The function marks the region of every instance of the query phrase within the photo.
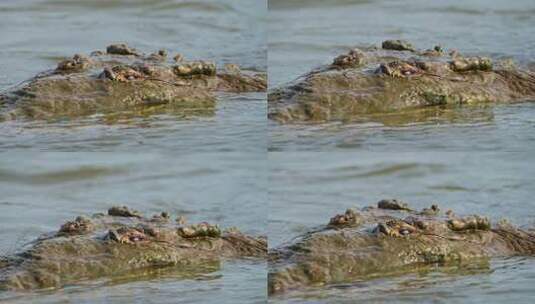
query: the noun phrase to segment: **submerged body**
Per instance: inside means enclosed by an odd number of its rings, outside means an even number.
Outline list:
[[[301,77],[293,83],[284,87],[272,90],[268,96],[269,118],[281,122],[351,120],[367,114],[394,112],[402,109],[442,105],[456,105],[495,102],[514,102],[535,99],[535,73],[519,69],[508,61],[493,63],[490,59],[482,57],[464,57],[453,51],[447,53],[438,45],[433,50],[417,51],[408,42],[396,40],[383,41],[382,48],[353,49],[349,53],[336,57],[331,64],[317,69]]]
[[[535,233],[517,228],[505,222],[493,226],[486,217],[477,216],[459,217],[450,212],[443,215],[436,204],[419,212],[411,210],[409,206],[396,200],[382,200],[377,207],[368,207],[361,210],[349,209],[345,213],[333,217],[327,225],[300,236],[290,244],[270,250],[268,284],[270,294],[281,293],[292,289],[329,284],[342,283],[400,273],[415,271],[419,266],[436,265],[464,264],[499,256],[535,255]]]
[[[265,238],[247,236],[234,229],[222,232],[217,226],[204,223],[186,226],[182,218],[172,221],[166,213],[149,218],[145,218],[140,214],[125,207],[110,208],[107,215],[97,214],[90,217],[79,217],[62,225],[58,232],[42,237],[31,244],[30,248],[18,254],[0,258],[0,289],[20,289],[55,288],[85,280],[124,275],[135,271],[165,267],[186,267],[193,268],[215,263],[225,258],[253,257],[264,258],[267,253],[267,242]]]
[[[163,50],[149,55],[145,55],[123,44],[108,46],[106,52],[96,51],[89,56],[76,54],[73,58],[60,62],[55,70],[39,74],[15,89],[0,94],[0,118],[5,119],[30,118],[46,118],[62,116],[73,116],[151,106],[168,106],[198,109],[215,107],[215,92],[255,92],[266,91],[266,74],[229,69],[217,71],[215,63],[204,61],[196,61],[184,62],[182,56],[175,56],[174,63],[167,59],[167,52]]]

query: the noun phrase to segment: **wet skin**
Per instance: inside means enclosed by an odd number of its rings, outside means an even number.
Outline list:
[[[455,265],[471,263],[478,263],[482,260],[491,258],[535,254],[535,232],[520,229],[504,221],[492,226],[487,217],[476,215],[461,217],[450,211],[443,213],[436,204],[421,211],[412,210],[407,204],[397,200],[382,200],[377,206],[360,209],[349,209],[344,213],[332,217],[328,224],[298,237],[290,243],[269,251],[269,263],[268,286],[270,294],[278,294],[294,289],[336,283],[344,283],[369,278],[416,271],[423,265]]]
[[[172,59],[168,59],[167,51],[161,50],[152,54],[146,55],[124,44],[110,45],[105,51],[95,51],[88,56],[77,54],[72,57],[59,63],[56,69],[41,73],[17,87],[0,94],[0,119],[16,119],[20,118],[41,119],[60,117],[70,117],[98,113],[150,107],[175,107],[197,109],[209,109],[215,106],[216,92],[265,92],[267,85],[267,77],[265,73],[242,71],[234,65],[221,71],[217,70],[215,63],[206,61],[184,61],[183,55],[177,55]]]
[[[164,213],[148,218],[143,217],[140,213],[124,207],[114,207],[109,210],[108,214],[96,214],[90,217],[81,216],[62,225],[58,231],[41,237],[30,244],[29,248],[17,254],[0,258],[0,289],[11,290],[18,290],[48,288],[57,288],[85,280],[92,280],[104,277],[111,278],[132,273],[165,267],[185,268],[191,270],[197,267],[201,270],[218,263],[223,259],[250,257],[264,259],[267,254],[267,238],[247,236],[236,229],[221,230],[218,226],[205,223],[185,226],[183,217],[179,217],[177,221],[172,220],[168,214]]]
[[[268,97],[269,118],[282,123],[303,122],[319,122],[339,120],[354,120],[364,115],[396,112],[406,109],[436,106],[490,103],[498,102],[509,103],[535,99],[535,74],[531,71],[518,68],[509,60],[493,63],[491,59],[483,57],[464,57],[455,51],[445,52],[440,45],[432,49],[421,51],[416,50],[407,41],[391,40],[383,42],[382,48],[373,47],[353,50],[335,58],[331,64],[316,69],[285,86],[271,90]]]

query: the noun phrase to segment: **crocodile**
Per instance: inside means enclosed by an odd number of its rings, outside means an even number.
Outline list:
[[[535,231],[516,227],[504,219],[493,225],[486,216],[475,215],[459,216],[450,210],[443,212],[437,204],[419,211],[411,208],[408,204],[396,199],[381,200],[376,206],[365,207],[361,209],[351,208],[344,213],[336,215],[325,225],[320,226],[297,237],[291,241],[269,250],[268,293],[272,295],[309,287],[352,282],[385,276],[414,272],[425,266],[450,266],[484,262],[494,257],[525,256],[535,255]]]
[[[216,264],[225,259],[248,257],[263,260],[267,257],[267,239],[261,236],[257,237],[247,235],[234,228],[223,230],[217,226],[205,222],[187,225],[182,216],[173,221],[167,212],[145,218],[141,213],[124,206],[111,207],[106,214],[101,213],[90,216],[79,216],[73,220],[65,222],[57,231],[46,234],[28,244],[18,252],[7,256],[0,257],[0,290],[25,290],[49,288],[60,288],[66,285],[84,281],[105,278],[111,278],[136,272],[163,268],[194,269]]]
[[[401,40],[388,40],[383,42],[381,47],[374,46],[351,49],[348,53],[338,56],[329,64],[316,68],[292,82],[270,90],[268,94],[268,118],[281,123],[294,123],[305,122],[310,123],[334,121],[351,121],[367,115],[396,112],[433,106],[444,107],[490,103],[508,103],[535,100],[535,74],[530,68],[520,68],[510,59],[505,59],[494,62],[491,58],[479,56],[464,56],[455,50],[446,51],[440,46],[425,50],[418,50],[409,42]]]
[[[162,50],[149,54],[145,54],[125,44],[114,44],[107,47],[105,51],[94,51],[90,55],[76,54],[71,58],[59,62],[56,68],[43,72],[20,84],[0,92],[0,120],[27,119],[43,119],[80,116],[98,113],[153,107],[173,107],[197,109],[211,109],[215,107],[217,92],[265,92],[267,87],[267,73],[243,70],[234,64],[227,64],[219,71],[214,62],[202,60],[185,61],[183,56],[179,54],[170,59],[166,50]]]

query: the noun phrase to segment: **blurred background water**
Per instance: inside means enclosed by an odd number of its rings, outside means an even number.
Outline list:
[[[316,67],[331,62],[334,57],[356,46],[379,45],[385,39],[407,39],[420,49],[427,49],[439,44],[448,49],[456,49],[465,54],[480,54],[496,58],[512,58],[524,68],[535,61],[535,2],[528,0],[511,1],[495,0],[472,0],[436,1],[414,0],[403,1],[389,0],[269,0],[268,49],[269,87],[281,86]],[[527,103],[520,105],[462,107],[451,109],[429,109],[384,115],[362,117],[352,124],[334,123],[319,125],[281,125],[269,122],[269,150],[274,151],[302,150],[315,151],[351,150],[356,148],[377,151],[400,150],[414,151],[431,150],[486,150],[517,151],[533,150],[535,146],[534,127],[535,103]]]

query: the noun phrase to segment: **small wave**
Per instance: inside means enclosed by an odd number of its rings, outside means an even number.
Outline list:
[[[525,17],[532,17],[535,13],[535,9],[531,8],[532,9],[481,9],[465,7],[455,6],[448,6],[442,7],[439,6],[435,7],[431,7],[418,9],[416,10],[421,12],[440,13],[445,13],[461,15],[477,16],[490,15],[510,16]],[[405,7],[412,10],[415,8]]]
[[[151,10],[165,11],[174,10],[189,10],[203,12],[209,12],[218,13],[225,12],[236,11],[234,7],[222,1],[216,2],[194,1],[179,1],[181,2],[165,3],[152,7]]]
[[[430,169],[434,171],[443,169],[444,165],[434,164],[430,164],[408,163],[403,164],[399,164],[389,165],[382,168],[372,170],[356,175],[359,177],[373,177],[393,175],[399,173],[411,171],[418,169],[426,169],[424,168]]]
[[[448,13],[462,14],[471,15],[484,15],[487,13],[486,11],[469,8],[465,7],[452,6],[448,6],[446,7],[436,8],[432,9],[432,11],[436,11]]]
[[[531,17],[535,16],[535,8],[531,8],[533,9],[511,9],[495,10],[493,11],[495,14],[507,16],[521,16],[519,17],[527,16]]]
[[[450,192],[468,192],[473,190],[461,186],[455,185],[446,184],[444,185],[438,185],[427,187],[431,190],[434,190]]]
[[[58,7],[65,8],[69,8],[100,9],[109,9],[122,8],[153,7],[159,4],[169,2],[169,0],[109,0],[105,1],[95,0],[75,1],[67,0],[48,0],[42,2],[35,6],[46,10],[50,10]]]
[[[59,184],[75,181],[92,179],[100,177],[116,175],[126,172],[126,169],[118,168],[112,168],[92,166],[80,166],[80,167],[73,169],[32,174],[22,173],[12,170],[0,169],[0,181],[5,182],[36,185]]]
[[[369,4],[375,2],[371,0],[333,0],[329,1],[317,0],[270,0],[268,3],[268,10],[283,10],[301,8],[305,7],[308,8],[316,8],[327,7],[331,8],[341,6],[347,6]]]
[[[441,164],[406,163],[402,163],[400,164],[380,164],[376,166],[377,168],[369,169],[363,172],[357,172],[362,170],[357,167],[338,167],[333,169],[333,174],[328,174],[327,176],[323,176],[313,181],[315,182],[326,183],[332,183],[341,181],[345,181],[353,179],[364,179],[377,177],[392,176],[398,174],[415,174],[422,177],[427,172],[439,172],[444,170],[445,166]],[[351,173],[352,168],[354,168],[355,173]],[[345,174],[342,172],[348,172]]]

